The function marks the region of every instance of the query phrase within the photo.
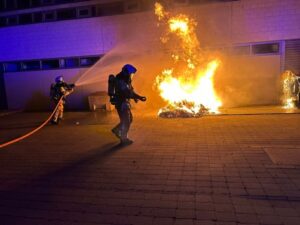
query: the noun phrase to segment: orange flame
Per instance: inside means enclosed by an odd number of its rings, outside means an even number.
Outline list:
[[[158,17],[159,21],[163,21],[168,27],[168,34],[174,34],[179,40],[179,45],[181,49],[181,53],[173,54],[171,56],[176,64],[179,62],[184,63],[184,73],[180,72],[173,68],[165,70],[156,79],[156,84],[160,93],[160,95],[168,104],[171,108],[183,110],[193,114],[197,114],[203,106],[211,112],[218,113],[218,110],[222,103],[216,94],[214,88],[213,77],[220,63],[220,61],[216,59],[212,60],[208,64],[203,66],[200,59],[202,58],[198,39],[195,30],[197,23],[186,15],[181,14],[171,17],[170,17],[168,12],[165,12],[163,6],[157,2],[155,5],[155,13]],[[163,40],[168,40],[168,38],[163,38]]]
[[[297,86],[300,86],[298,79],[300,79],[300,77],[297,77],[293,72],[286,70],[282,75],[282,88],[283,94],[282,98],[283,104],[283,108],[288,109],[292,109],[296,107],[295,102],[297,101],[297,97],[299,93],[300,90],[297,90]]]

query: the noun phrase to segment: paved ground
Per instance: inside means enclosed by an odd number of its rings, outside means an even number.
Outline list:
[[[19,143],[0,150],[0,225],[66,225],[115,224],[124,225],[128,224],[145,225],[236,225],[240,224],[255,225],[300,225],[300,160],[296,156],[300,151],[300,114],[289,114],[212,116],[195,119],[158,119],[150,113],[146,115],[136,115],[130,135],[136,141],[133,145],[122,148],[117,146],[117,141],[109,131],[117,119],[114,115],[99,113],[68,113],[62,126],[48,126],[33,136]],[[26,113],[18,113],[0,117],[0,139],[1,143],[32,129],[46,118],[48,114]],[[293,160],[276,161],[276,157],[281,159],[280,154]]]

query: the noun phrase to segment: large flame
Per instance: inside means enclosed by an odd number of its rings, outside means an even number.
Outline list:
[[[299,89],[300,86],[299,81],[300,77],[297,76],[292,72],[288,70],[282,74],[282,87],[283,97],[282,95],[283,108],[288,109],[292,109],[296,107],[297,97],[299,93],[300,90]]]
[[[204,108],[213,113],[218,113],[218,110],[222,103],[216,94],[213,81],[214,75],[220,63],[219,59],[206,60],[208,59],[203,60],[203,56],[199,47],[199,42],[195,30],[197,23],[186,15],[182,14],[170,16],[170,13],[166,12],[161,4],[157,3],[155,5],[155,13],[158,17],[159,21],[163,22],[168,28],[167,36],[162,38],[163,43],[167,43],[170,39],[169,35],[174,34],[177,39],[178,45],[172,48],[171,56],[174,60],[174,64],[171,69],[164,70],[156,79],[156,84],[160,93],[160,96],[168,103],[167,107],[160,110],[159,114],[166,109],[182,110],[192,114],[197,114]],[[181,49],[178,52],[178,47]]]

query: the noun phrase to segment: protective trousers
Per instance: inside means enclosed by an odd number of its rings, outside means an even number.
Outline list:
[[[57,123],[60,118],[60,121],[63,117],[64,107],[64,102],[63,100],[59,102],[56,102],[56,104],[59,104],[57,110],[56,110],[54,115],[52,119],[52,121]]]
[[[116,108],[119,116],[120,122],[120,123],[113,129],[116,130],[120,135],[121,140],[126,140],[128,137],[128,132],[133,119],[132,114],[130,108],[130,104],[127,102],[123,102],[122,104],[118,105],[116,105]]]

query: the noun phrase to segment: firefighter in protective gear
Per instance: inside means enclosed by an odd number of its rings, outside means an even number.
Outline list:
[[[74,90],[75,85],[73,84],[67,84],[64,80],[62,76],[58,76],[55,80],[55,83],[51,85],[50,93],[51,99],[55,104],[56,106],[58,103],[58,107],[53,116],[51,122],[53,124],[59,124],[60,120],[62,120],[63,116],[64,108],[66,97],[67,96],[73,92]]]
[[[115,94],[114,99],[115,103],[114,104],[119,116],[120,122],[117,126],[112,129],[112,131],[120,140],[122,144],[130,144],[134,142],[128,138],[128,132],[133,119],[131,111],[130,99],[132,99],[136,102],[140,101],[146,101],[146,97],[141,96],[134,92],[132,85],[132,76],[136,73],[137,69],[133,66],[129,64],[123,66],[121,73],[116,75],[115,80]]]
[[[288,70],[284,72],[282,76],[283,78],[283,95],[284,100],[288,100],[287,99],[291,100],[293,105],[299,107],[300,97],[300,77],[295,74],[291,71]]]

